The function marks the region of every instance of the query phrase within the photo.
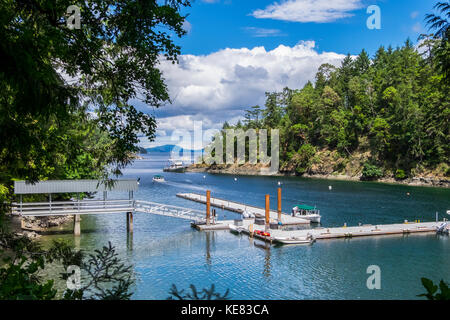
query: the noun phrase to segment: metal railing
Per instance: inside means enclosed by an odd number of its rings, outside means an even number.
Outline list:
[[[178,218],[188,220],[199,222],[203,222],[206,221],[205,213],[204,211],[186,208],[169,205],[161,204],[153,202],[146,201],[136,200],[135,205],[135,210],[139,212],[143,212],[147,213]]]
[[[183,219],[198,222],[202,222],[206,221],[205,213],[204,211],[163,204],[148,201],[134,200],[76,200],[72,201],[31,202],[24,202],[20,203],[16,202],[12,203],[11,208],[12,215],[27,216],[37,216],[79,215],[94,214],[116,213],[131,212],[140,212]]]
[[[27,202],[19,203],[15,202],[11,204],[11,212],[13,215],[28,216],[47,216],[70,215],[98,214],[111,213],[134,212],[134,200],[78,200],[74,201],[63,201],[41,202]]]

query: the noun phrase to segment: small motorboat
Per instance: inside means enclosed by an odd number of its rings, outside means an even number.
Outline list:
[[[306,206],[308,205],[298,205],[292,208],[292,216],[298,217],[309,220],[313,223],[320,223],[321,219],[320,210],[316,209],[316,207]]]
[[[159,175],[155,175],[152,179],[153,182],[165,182],[165,180],[163,176]]]
[[[168,166],[166,166],[163,170],[164,172],[168,172],[183,173],[186,171],[187,165],[186,167],[183,163],[183,161],[170,159],[168,161]]]
[[[229,224],[230,233],[231,232],[239,234],[242,233],[245,229],[245,228],[241,226],[237,226],[233,224]]]
[[[444,234],[449,235],[450,231],[450,224],[449,226],[448,222],[444,222],[446,223],[442,223],[439,227],[436,228],[436,232],[439,234]]]
[[[315,240],[315,238],[311,235],[306,236],[308,237],[276,237],[275,236],[274,241],[285,245],[302,244],[312,244]]]

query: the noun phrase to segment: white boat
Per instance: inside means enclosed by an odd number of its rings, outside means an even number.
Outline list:
[[[314,223],[320,223],[321,219],[320,210],[318,210],[314,207],[309,206],[305,205],[296,205],[292,210],[292,215],[298,217],[309,220]]]
[[[445,234],[449,235],[450,231],[450,227],[449,223],[445,222],[446,223],[443,223],[436,229],[437,233],[441,234]]]
[[[170,172],[183,173],[185,172],[187,167],[183,164],[183,161],[170,159],[168,161],[168,166],[167,166],[162,170],[165,172]]]
[[[159,175],[155,175],[152,179],[153,182],[165,182],[165,180],[163,176]]]
[[[229,228],[231,232],[238,233],[238,234],[242,233],[245,229],[245,228],[241,226],[237,226],[233,224],[229,224]]]
[[[310,235],[306,237],[289,237],[291,238],[285,237],[276,237],[275,236],[274,241],[285,245],[298,244],[311,244],[316,240]]]

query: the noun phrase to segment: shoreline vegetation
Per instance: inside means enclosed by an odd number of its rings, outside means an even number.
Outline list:
[[[449,187],[450,175],[450,128],[449,124],[450,104],[450,76],[443,66],[449,65],[450,49],[447,30],[443,38],[436,38],[434,34],[422,35],[417,47],[408,39],[403,46],[395,48],[381,46],[371,58],[364,48],[358,56],[347,55],[339,67],[325,63],[319,67],[314,81],[309,81],[300,89],[285,88],[281,91],[267,92],[264,106],[255,105],[246,109],[244,119],[232,124],[224,122],[222,129],[213,139],[208,148],[212,151],[203,160],[205,164],[217,163],[211,166],[197,165],[190,169],[203,170],[213,173],[221,173],[259,175],[260,165],[226,165],[218,164],[229,162],[227,153],[228,145],[235,146],[234,162],[238,163],[236,150],[244,149],[245,159],[241,162],[247,162],[251,155],[257,154],[258,143],[246,138],[266,131],[271,135],[274,129],[279,131],[279,175],[350,180],[375,181],[404,184]],[[217,159],[216,155],[226,155]]]
[[[260,164],[254,165],[247,164],[241,165],[234,164],[230,165],[216,165],[194,164],[187,168],[186,172],[203,172],[213,174],[219,174],[243,176],[269,176],[260,170],[266,167]],[[423,175],[399,180],[392,176],[390,177],[386,176],[372,181],[381,183],[398,184],[413,186],[420,186],[446,188],[450,188],[450,180],[444,177],[441,177],[429,175]],[[312,172],[301,175],[296,174],[295,171],[279,171],[278,173],[270,176],[290,177],[302,177],[306,178],[330,180],[351,181],[357,182],[360,181],[368,181],[363,179],[361,174],[351,175],[345,173],[329,172]]]

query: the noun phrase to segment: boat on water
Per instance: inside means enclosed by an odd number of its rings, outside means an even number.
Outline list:
[[[155,175],[152,179],[153,182],[165,182],[165,180],[163,176],[159,175]]]
[[[183,161],[179,160],[168,159],[168,165],[162,170],[165,172],[185,173],[187,167],[183,164]]]
[[[436,228],[436,232],[439,234],[444,234],[449,235],[450,231],[450,226],[448,222],[444,222],[446,223],[442,223],[439,227]]]
[[[320,223],[321,219],[320,210],[316,209],[316,207],[309,206],[305,205],[296,205],[296,206],[292,208],[292,216],[294,216],[309,220],[314,223]]]
[[[311,235],[306,236],[308,237],[274,237],[273,241],[284,245],[303,244],[313,244],[311,243],[315,242],[315,238]]]
[[[241,226],[237,226],[233,224],[229,224],[229,226],[230,232],[239,234],[243,232],[244,230],[245,232],[245,228]]]

